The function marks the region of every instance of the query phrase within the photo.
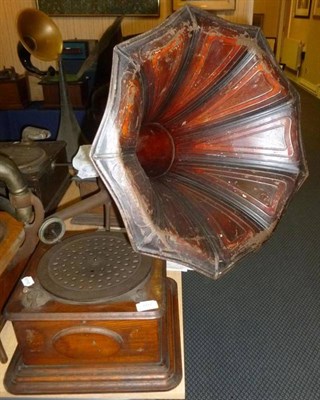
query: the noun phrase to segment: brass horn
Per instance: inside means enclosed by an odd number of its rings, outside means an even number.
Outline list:
[[[43,61],[58,61],[59,77],[60,105],[61,110],[59,128],[57,136],[57,140],[61,140],[66,142],[66,149],[68,161],[70,161],[77,151],[79,146],[79,140],[82,132],[74,113],[68,96],[62,62],[63,41],[61,33],[58,27],[51,18],[44,13],[35,9],[29,8],[21,11],[17,19],[17,29],[21,44],[29,54]],[[27,62],[20,61],[26,67]]]

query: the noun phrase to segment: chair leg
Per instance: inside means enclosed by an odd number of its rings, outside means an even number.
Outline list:
[[[1,338],[0,339],[0,362],[4,364],[7,363],[8,359],[8,358],[2,343]],[[1,315],[0,318],[0,335],[1,333],[3,328],[6,322],[5,318]]]

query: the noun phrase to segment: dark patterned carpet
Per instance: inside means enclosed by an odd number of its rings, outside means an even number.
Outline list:
[[[242,260],[235,269],[219,281],[213,281],[194,272],[183,273],[183,282],[186,382],[186,400],[320,400],[320,242],[319,238],[320,222],[320,100],[300,88],[303,138],[309,169],[309,177],[293,200],[270,240],[258,251]]]

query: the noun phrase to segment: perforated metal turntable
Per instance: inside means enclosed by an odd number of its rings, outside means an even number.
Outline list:
[[[70,237],[48,250],[41,259],[37,271],[37,276],[42,287],[61,300],[76,301],[81,303],[94,302],[116,301],[132,298],[138,300],[145,284],[151,273],[151,259],[134,252],[125,235],[118,233],[93,232]]]

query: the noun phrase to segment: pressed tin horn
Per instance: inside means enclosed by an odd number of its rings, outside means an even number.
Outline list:
[[[217,278],[226,272],[241,257],[260,246],[271,234],[291,198],[307,176],[307,168],[301,143],[298,95],[277,64],[260,28],[233,24],[194,7],[186,6],[173,14],[156,28],[115,47],[110,94],[103,118],[92,148],[92,159],[103,181],[117,203],[134,249],[142,253],[185,264],[210,277]]]

